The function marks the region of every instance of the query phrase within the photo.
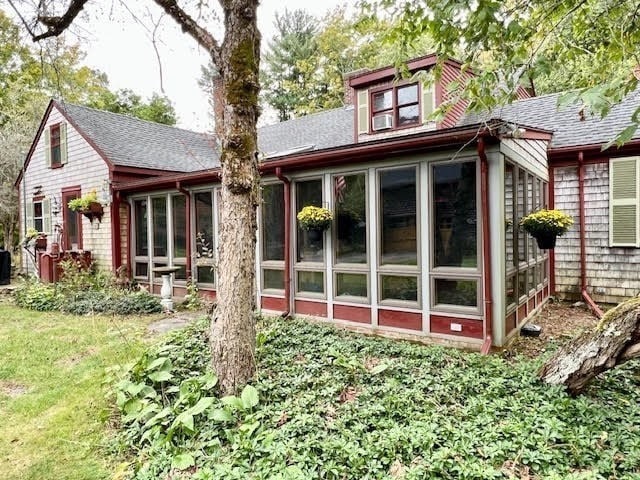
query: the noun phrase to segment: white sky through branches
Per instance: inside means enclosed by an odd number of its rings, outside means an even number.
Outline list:
[[[155,91],[160,93],[160,78],[157,59],[151,39],[152,22],[144,13],[134,12],[145,27],[136,22],[130,14],[124,11],[116,12],[123,7],[117,3],[107,14],[92,14],[88,3],[86,20],[78,23],[75,30],[82,39],[82,48],[88,54],[85,63],[106,73],[112,90],[127,88],[146,97]],[[208,57],[193,39],[184,34],[169,17],[165,16],[161,22],[157,44],[162,63],[164,91],[174,103],[179,119],[178,126],[199,131],[211,130],[212,124],[207,99],[196,83],[200,75],[200,67],[208,62]],[[355,0],[327,0],[319,2],[304,2],[293,0],[262,0],[258,12],[258,22],[262,37],[263,48],[274,33],[273,23],[276,12],[283,13],[285,8],[292,10],[300,8],[320,17],[335,7],[345,4],[355,4]],[[152,14],[154,19],[160,17],[155,9]],[[68,38],[72,43],[76,39]]]

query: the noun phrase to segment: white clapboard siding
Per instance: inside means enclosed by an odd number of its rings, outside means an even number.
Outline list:
[[[54,106],[46,122],[44,133],[48,131],[50,125],[62,123],[61,134],[66,130],[66,141],[61,142],[66,153],[62,155],[64,165],[60,168],[49,168],[50,159],[45,146],[47,135],[42,134],[37,144],[20,186],[21,190],[20,194],[21,212],[25,212],[25,197],[28,204],[37,190],[53,205],[53,198],[60,202],[62,189],[69,187],[80,187],[83,194],[93,189],[100,191],[110,175],[107,164],[83,137],[75,129]],[[106,207],[100,229],[94,231],[89,221],[83,216],[82,225],[83,249],[91,251],[93,257],[102,269],[112,269],[110,214],[110,207]],[[57,224],[62,224],[62,208],[60,213],[51,219],[51,230]],[[56,240],[50,236],[49,243]]]

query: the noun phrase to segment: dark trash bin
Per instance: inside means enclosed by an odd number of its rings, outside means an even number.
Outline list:
[[[11,257],[10,252],[6,250],[0,249],[0,285],[7,285],[10,283],[11,275]]]

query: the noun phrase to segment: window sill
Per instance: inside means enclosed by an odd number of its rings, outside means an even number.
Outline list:
[[[59,164],[52,164],[50,165],[50,169],[58,169],[63,167],[65,165],[61,163]]]

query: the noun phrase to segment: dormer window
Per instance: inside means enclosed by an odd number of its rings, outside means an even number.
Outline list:
[[[67,163],[67,132],[66,123],[58,123],[52,125],[44,131],[44,139],[45,143],[44,147],[45,151],[45,158],[48,168],[58,168]]]
[[[418,85],[417,83],[394,87],[372,92],[372,112],[371,127],[373,131],[405,127],[420,124],[420,111]]]

